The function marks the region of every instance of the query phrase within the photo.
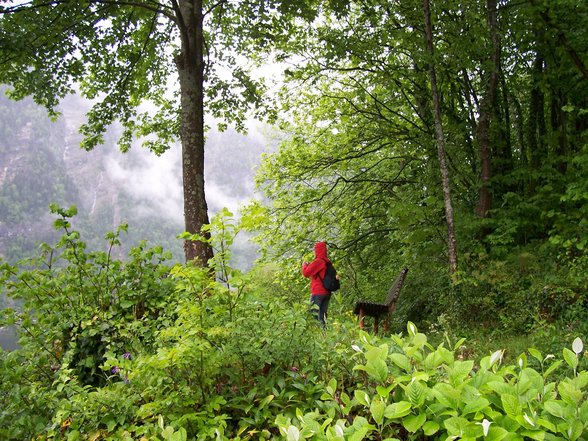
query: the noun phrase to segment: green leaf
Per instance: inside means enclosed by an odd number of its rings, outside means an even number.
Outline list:
[[[566,381],[562,381],[558,386],[558,391],[563,401],[575,407],[578,406],[584,397],[584,393],[573,385]]]
[[[507,394],[515,395],[516,392],[514,387],[512,385],[505,383],[502,381],[491,381],[487,383],[487,384],[493,391],[500,395]]]
[[[365,367],[366,371],[371,378],[381,383],[385,382],[388,376],[388,368],[384,360],[378,359],[369,361]]]
[[[462,361],[457,360],[449,371],[448,374],[449,374],[450,382],[454,385],[458,385],[464,381],[470,374],[473,368],[474,364],[474,360]]]
[[[476,397],[474,400],[466,404],[466,406],[462,409],[461,414],[465,416],[471,413],[476,413],[483,410],[491,404],[486,398],[482,397]]]
[[[500,441],[507,437],[509,435],[509,431],[500,426],[492,425],[490,427],[488,435],[483,439],[486,441]]]
[[[349,441],[359,441],[363,440],[369,429],[366,427],[361,427],[357,429],[353,431],[353,432],[348,438]]]
[[[452,386],[446,383],[437,383],[433,388],[433,393],[436,399],[442,404],[447,407],[451,409],[457,410],[459,406],[458,405],[460,398],[460,392]]]
[[[460,338],[453,346],[453,351],[457,351],[463,344],[466,340],[466,338]]]
[[[386,387],[381,386],[377,385],[376,390],[379,396],[385,399],[386,398],[390,395],[390,392],[394,389],[395,385],[393,384],[390,385]]]
[[[525,438],[529,438],[538,441],[543,441],[545,438],[545,433],[544,431],[536,430],[522,430],[521,433]]]
[[[563,352],[563,357],[566,362],[571,368],[575,370],[577,368],[578,364],[578,358],[577,354],[573,352],[569,349],[564,347]]]
[[[546,401],[544,404],[544,409],[550,414],[557,417],[564,419],[566,418],[566,413],[565,408],[562,401],[556,400],[549,400],[551,401]]]
[[[326,390],[331,396],[334,395],[337,388],[337,380],[334,378],[332,378],[329,382],[326,388]]]
[[[380,359],[384,359],[387,355],[388,351],[388,345],[384,344],[378,347],[372,347],[368,349],[365,353],[365,357],[368,361]]]
[[[553,372],[558,369],[563,362],[560,360],[558,360],[555,362],[544,372],[543,377],[546,378]]]
[[[354,396],[357,401],[361,404],[367,407],[371,406],[370,405],[370,398],[368,394],[364,391],[356,389],[354,392]]]
[[[412,381],[406,389],[406,395],[410,402],[413,407],[419,407],[423,406],[426,398],[426,394],[427,388],[425,384],[419,381]]]
[[[462,417],[450,417],[444,421],[444,425],[447,431],[449,436],[463,437],[467,430],[469,425],[470,424],[468,420]]]
[[[580,407],[578,413],[579,418],[584,421],[588,421],[588,400],[586,400]]]
[[[126,309],[128,309],[134,306],[135,302],[132,300],[126,299],[122,299],[124,300],[121,300],[119,304],[120,304],[121,308]]]
[[[544,379],[538,372],[530,368],[526,368],[521,371],[519,381],[516,387],[517,392],[518,396],[531,390],[534,393],[539,393],[543,392],[544,386]]]
[[[388,351],[387,345],[382,345],[381,347],[369,349],[365,354],[367,362],[365,366],[365,371],[375,380],[381,383],[385,382],[387,378],[388,374],[388,367],[386,363],[386,359]]]
[[[508,394],[502,394],[501,399],[502,405],[505,412],[508,416],[515,418],[522,414],[522,408],[518,398],[516,396]]]
[[[411,367],[410,362],[408,358],[406,355],[399,353],[393,353],[389,355],[389,357],[394,364],[405,371],[405,372],[409,372],[411,371]]]
[[[571,424],[568,430],[568,434],[569,438],[570,441],[575,441],[582,436],[582,435],[584,431],[584,425],[580,420],[576,419],[571,423]]]
[[[588,371],[582,371],[578,373],[576,377],[571,380],[571,383],[577,387],[578,389],[582,389],[588,385]]]
[[[416,333],[412,339],[412,344],[418,349],[422,349],[425,345],[427,342],[427,338],[425,334],[421,333]]]
[[[454,363],[455,359],[454,353],[447,349],[447,348],[440,346],[435,351],[448,366],[450,366]]]
[[[72,430],[67,433],[67,440],[70,441],[76,441],[81,439],[81,435],[79,431],[77,430]]]
[[[351,401],[350,397],[344,392],[341,392],[340,397],[341,401],[346,405],[349,405]]]
[[[386,405],[380,398],[375,398],[372,402],[370,406],[370,412],[375,422],[379,425],[381,425],[383,421],[385,409],[386,409]]]
[[[409,415],[403,418],[402,423],[403,425],[409,432],[414,433],[421,428],[426,421],[427,417],[425,413],[422,413],[417,415]]]
[[[439,351],[435,351],[430,353],[425,357],[424,364],[425,368],[429,370],[433,370],[437,368],[443,363],[443,359],[439,353],[437,352]]]
[[[111,432],[113,431],[116,426],[117,423],[114,417],[110,417],[105,423],[108,431]]]
[[[438,432],[439,428],[440,430],[440,425],[435,421],[428,420],[430,421],[426,421],[423,425],[423,431],[426,437],[427,436],[431,436]]]
[[[394,419],[401,418],[409,414],[411,410],[411,404],[406,401],[402,401],[391,404],[386,407],[384,414],[386,418],[390,419]]]
[[[174,428],[171,426],[167,426],[162,432],[162,437],[166,440],[171,440],[171,436],[172,437],[174,432]]]
[[[365,436],[368,432],[374,428],[364,417],[358,416],[353,420],[353,424],[349,429],[350,436],[349,434],[347,440],[352,440],[359,441],[363,440]]]
[[[528,348],[528,350],[529,354],[542,363],[543,361],[543,357],[541,353],[541,352],[534,348]]]
[[[536,421],[537,424],[547,429],[552,432],[557,432],[557,428],[555,424],[554,424],[550,421],[544,418],[538,418]]]
[[[301,435],[308,433],[312,434],[316,434],[321,432],[321,426],[317,420],[316,422],[316,414],[312,413],[303,416],[302,420],[301,418],[303,430],[301,431]]]
[[[267,396],[262,400],[261,401],[259,405],[259,409],[262,409],[268,405],[275,397],[273,394],[271,394]]]
[[[181,427],[177,430],[177,431],[173,433],[172,438],[171,436],[170,441],[186,441],[187,439],[187,432],[185,428]]]

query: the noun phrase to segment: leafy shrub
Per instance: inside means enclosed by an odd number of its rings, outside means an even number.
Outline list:
[[[40,257],[21,262],[17,267],[4,262],[0,268],[3,291],[22,305],[18,310],[5,310],[3,323],[15,325],[19,333],[20,350],[2,357],[3,373],[13,380],[0,397],[3,409],[11,409],[11,413],[2,413],[0,427],[13,427],[0,435],[19,434],[22,440],[35,427],[25,422],[30,419],[34,421],[51,416],[51,411],[61,399],[69,400],[74,392],[87,386],[102,386],[110,382],[108,374],[101,368],[108,352],[121,354],[153,351],[157,331],[171,324],[173,311],[168,306],[174,299],[173,282],[166,276],[169,269],[164,263],[168,256],[158,247],[147,249],[143,242],[133,249],[125,262],[114,258],[114,248],[120,244],[120,234],[127,229],[123,224],[116,233],[107,233],[108,251],[88,252],[78,232],[72,230],[68,219],[76,214],[75,207],[65,210],[53,205],[52,211],[59,216],[54,225],[64,233],[55,246],[42,245]],[[22,361],[17,375],[8,371],[16,360]],[[23,432],[15,431],[21,419]],[[59,385],[59,389],[54,389],[56,380]]]
[[[528,367],[528,356],[522,353],[515,365],[502,365],[503,350],[481,359],[478,365],[472,360],[460,360],[453,355],[461,341],[447,349],[443,343],[434,349],[427,341],[427,337],[409,322],[407,338],[393,336],[388,340],[382,340],[363,334],[359,345],[354,345],[357,362],[355,369],[366,372],[368,380],[353,389],[341,389],[334,379],[326,387],[322,399],[324,403],[322,411],[298,412],[294,418],[278,414],[276,422],[283,436],[289,440],[317,438],[330,440],[393,439],[412,439],[433,437],[443,439],[474,439],[481,438],[493,440],[512,439],[563,439],[573,441],[584,439],[588,423],[588,371],[577,369],[583,349],[582,341],[577,337],[571,349],[565,348],[563,353],[568,375],[558,382],[549,380],[555,371],[565,366],[561,360],[557,361],[551,355],[544,357],[538,350],[530,349],[529,356],[540,363],[540,371]]]
[[[0,355],[1,392],[0,435],[3,439],[74,440],[162,440],[339,439],[400,439],[451,438],[503,440],[528,438],[540,441],[553,439],[584,440],[588,417],[586,360],[580,338],[563,351],[563,361],[532,348],[518,357],[512,365],[505,362],[504,351],[496,351],[476,362],[463,353],[463,339],[454,343],[448,338],[436,346],[410,322],[407,335],[373,336],[360,331],[341,300],[335,296],[329,325],[323,330],[309,314],[306,291],[285,293],[267,280],[268,271],[243,273],[230,267],[230,247],[239,228],[225,211],[211,222],[211,244],[216,251],[210,270],[187,264],[167,268],[158,258],[161,253],[138,246],[126,262],[116,262],[106,253],[87,253],[78,236],[70,231],[64,212],[60,224],[67,230],[60,247],[46,251],[62,250],[63,264],[20,269],[4,265],[4,281],[10,290],[25,301],[24,312],[12,315],[25,325],[21,350]],[[64,333],[61,321],[82,317],[80,331],[53,345]],[[83,346],[79,337],[85,337],[100,346]],[[116,244],[118,234],[111,235],[111,243]]]

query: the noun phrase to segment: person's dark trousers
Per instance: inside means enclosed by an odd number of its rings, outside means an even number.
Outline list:
[[[323,327],[326,323],[326,318],[328,309],[328,305],[331,297],[331,293],[324,295],[311,295],[311,306],[313,315],[321,324]],[[318,306],[318,312],[316,307],[314,305]]]

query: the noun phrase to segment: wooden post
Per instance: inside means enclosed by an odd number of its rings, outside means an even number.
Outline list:
[[[384,329],[385,333],[387,333],[389,329],[390,321],[390,317],[395,308],[395,302],[393,303],[391,303],[388,309],[388,313],[387,313],[384,325]]]

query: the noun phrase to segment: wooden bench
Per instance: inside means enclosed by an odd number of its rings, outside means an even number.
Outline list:
[[[398,299],[408,271],[408,268],[404,268],[400,273],[389,290],[386,299],[384,303],[378,303],[360,300],[355,304],[354,313],[359,316],[359,325],[362,330],[364,327],[364,320],[365,316],[372,317],[374,318],[374,333],[378,334],[378,327],[380,318],[385,317],[384,322],[384,330],[388,331],[389,328],[390,316],[395,308],[395,304]]]

